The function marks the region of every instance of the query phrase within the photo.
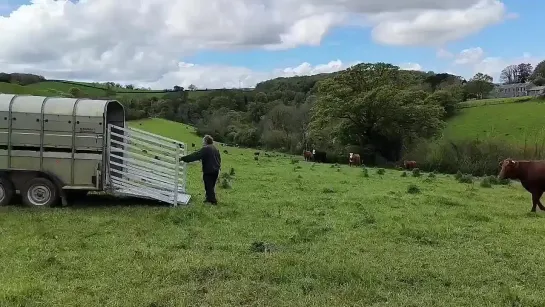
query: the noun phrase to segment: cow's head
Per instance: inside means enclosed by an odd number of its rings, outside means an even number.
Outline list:
[[[500,172],[498,176],[499,179],[506,179],[504,178],[511,179],[515,179],[517,172],[518,166],[518,162],[510,158],[508,158],[498,163],[501,168]]]
[[[353,157],[353,153],[349,153],[350,158],[352,159]]]

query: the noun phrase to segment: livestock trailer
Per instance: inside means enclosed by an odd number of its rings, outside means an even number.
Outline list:
[[[187,204],[191,196],[186,193],[187,164],[179,160],[186,153],[187,149],[184,143],[127,126],[123,104],[115,100],[99,100],[5,94],[0,94],[0,206],[10,204],[15,193],[20,192],[24,204],[30,206],[53,206],[61,199],[63,205],[67,205],[67,199],[85,194],[90,191],[102,191],[117,195],[153,199],[174,205]]]

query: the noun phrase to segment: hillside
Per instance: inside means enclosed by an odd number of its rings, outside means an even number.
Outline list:
[[[416,154],[413,149],[423,140],[433,140],[442,134],[455,141],[477,137],[500,133],[509,134],[487,122],[491,118],[481,119],[484,115],[470,116],[483,105],[487,108],[497,104],[515,105],[520,99],[503,99],[473,100],[477,97],[487,97],[483,89],[494,87],[485,80],[466,80],[452,74],[402,70],[397,66],[386,63],[362,63],[337,73],[274,79],[261,82],[251,91],[240,89],[231,90],[183,91],[179,86],[167,91],[131,90],[110,82],[103,84],[92,83],[88,84],[65,81],[48,81],[40,76],[20,74],[0,74],[0,91],[54,96],[85,97],[96,98],[115,97],[124,105],[127,112],[127,119],[162,118],[191,125],[199,135],[210,134],[219,142],[239,145],[243,147],[264,148],[298,155],[304,150],[315,149],[325,151],[330,162],[347,163],[347,153],[352,152],[360,153],[367,165],[392,166],[405,158],[409,152],[414,160],[430,162],[422,164],[428,168],[446,172],[473,171],[470,167],[459,167],[460,162],[447,167],[442,163],[437,163],[437,159],[450,149],[438,153],[432,158],[425,157],[427,150],[423,150]],[[488,173],[496,168],[499,155],[474,164],[485,165],[477,173]],[[454,161],[448,154],[443,160]],[[442,130],[446,120],[447,130]],[[457,151],[456,157],[464,156]],[[534,133],[526,129],[525,134]],[[128,90],[132,93],[121,93]]]
[[[464,184],[442,174],[402,177],[403,172],[391,170],[379,175],[379,169],[315,164],[272,153],[254,160],[254,150],[222,147],[222,180],[228,180],[232,188],[217,187],[219,206],[213,207],[202,204],[203,190],[199,162],[191,164],[187,185],[193,200],[188,207],[171,208],[147,201],[90,195],[69,208],[54,210],[31,210],[14,206],[0,207],[1,245],[0,306],[369,306],[404,306],[409,302],[421,306],[495,306],[540,306],[545,304],[545,296],[539,295],[545,267],[541,265],[543,240],[541,214],[528,214],[530,207],[529,195],[519,186]],[[131,125],[189,142],[200,140],[186,125],[160,120],[142,120]],[[232,167],[234,174],[226,177]]]
[[[474,107],[461,109],[459,114],[448,121],[445,129],[443,132],[444,137],[451,140],[459,140],[463,139],[470,140],[482,139],[490,140],[492,139],[503,140],[513,143],[524,144],[525,142],[531,144],[545,142],[545,126],[543,125],[545,110],[545,101],[536,99],[530,100],[527,98],[523,100],[506,99],[502,101],[495,100],[494,103],[488,102],[490,104],[475,102]]]

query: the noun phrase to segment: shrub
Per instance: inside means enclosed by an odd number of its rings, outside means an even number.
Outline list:
[[[489,177],[486,177],[480,182],[480,186],[484,188],[490,188],[492,187],[492,183],[490,181]]]
[[[495,176],[491,175],[487,177],[488,181],[492,184],[495,185],[499,184],[499,179]]]
[[[335,191],[331,188],[324,188],[322,191],[323,193],[328,194],[335,193]]]
[[[368,169],[367,168],[363,168],[362,171],[363,178],[364,177],[369,177]]]
[[[436,174],[432,172],[428,174],[428,178],[436,178]]]
[[[401,177],[407,177],[407,172],[405,171],[403,171],[401,175]]]
[[[229,174],[232,176],[236,175],[235,174],[235,172],[234,168],[231,167],[230,170]]]
[[[459,170],[458,170],[455,175],[455,177],[454,175],[455,180],[460,180],[460,179],[463,175],[463,173]]]
[[[294,158],[292,158],[290,162],[292,163],[290,164],[296,164],[300,162],[298,159]]]
[[[465,174],[463,175],[457,180],[461,183],[465,183],[469,184],[473,183],[473,178],[472,176],[468,174]]]
[[[381,168],[377,170],[377,174],[380,175],[384,175],[385,174],[385,170],[382,168]]]
[[[228,179],[224,178],[221,181],[220,187],[224,189],[231,189],[232,187],[231,183]]]
[[[421,192],[420,188],[416,185],[414,184],[410,184],[407,189],[407,193],[412,194],[417,194]]]
[[[420,177],[421,175],[420,169],[418,168],[414,168],[412,171],[412,176],[415,177]]]
[[[529,140],[530,142],[524,141],[523,145],[510,144],[500,139],[472,140],[460,140],[454,141],[442,139],[434,141],[422,141],[414,146],[411,150],[406,153],[402,159],[419,161],[419,167],[424,170],[430,170],[435,169],[443,173],[448,173],[453,174],[458,171],[475,176],[482,176],[485,174],[496,174],[498,171],[498,161],[510,156],[515,159],[528,159],[532,160],[545,158],[545,140]]]

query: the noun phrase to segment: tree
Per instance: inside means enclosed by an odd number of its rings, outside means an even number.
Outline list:
[[[196,91],[198,89],[196,85],[192,84],[190,86],[189,84],[188,90],[192,91]]]
[[[442,117],[444,113],[442,106],[435,104],[426,104],[420,91],[403,90],[407,85],[398,79],[399,68],[388,64],[379,63],[375,64],[359,64],[334,78],[324,80],[319,83],[319,98],[313,109],[313,120],[311,124],[313,129],[322,129],[333,125],[334,133],[344,145],[357,144],[363,149],[366,145],[372,145],[376,151],[389,160],[397,160],[403,143],[422,137],[428,137],[434,135],[443,124]]]
[[[532,74],[533,68],[531,64],[527,63],[522,63],[517,65],[510,65],[503,69],[500,75],[500,79],[503,83],[508,84],[523,83],[527,82]]]
[[[535,68],[530,77],[531,82],[532,81],[534,81],[538,78],[545,78],[545,60],[537,64]]]
[[[534,85],[538,86],[542,86],[545,85],[545,77],[539,76],[533,80]]]
[[[473,78],[471,78],[469,82],[467,82],[465,86],[468,94],[473,95],[478,99],[482,99],[488,95],[492,91],[494,87],[493,82],[492,84],[493,78],[486,74],[481,73],[477,73]]]
[[[76,87],[73,87],[69,89],[69,91],[70,95],[74,98],[82,98],[83,96],[83,92],[80,88]]]
[[[518,69],[517,65],[509,65],[501,71],[500,77],[500,81],[505,84],[511,84],[518,83],[517,73]]]
[[[531,64],[527,63],[522,63],[517,66],[517,69],[518,83],[524,83],[528,82],[531,75],[533,71],[533,68]]]

